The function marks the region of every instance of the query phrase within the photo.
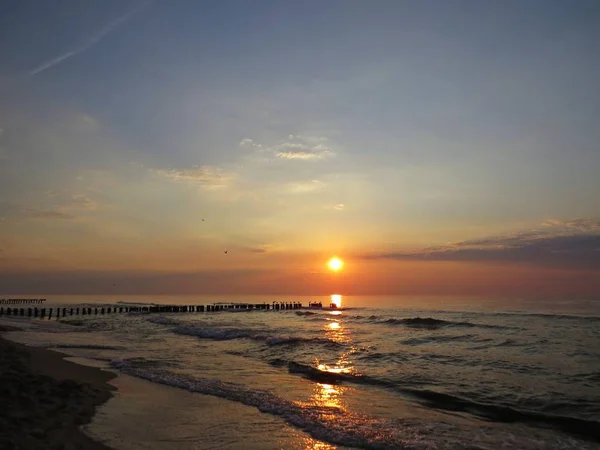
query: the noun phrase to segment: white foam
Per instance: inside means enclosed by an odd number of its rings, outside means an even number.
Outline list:
[[[283,399],[270,392],[250,389],[240,385],[207,378],[197,378],[156,368],[152,369],[135,368],[130,362],[119,359],[112,360],[110,365],[126,374],[158,383],[187,390],[193,392],[216,396],[258,408],[261,412],[279,416],[292,425],[304,430],[315,438],[339,445],[372,449],[436,449],[435,444],[426,438],[419,427],[403,421],[369,417],[342,409],[303,405]]]

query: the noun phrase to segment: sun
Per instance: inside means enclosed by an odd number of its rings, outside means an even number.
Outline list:
[[[342,260],[337,257],[333,257],[328,261],[327,265],[329,269],[335,272],[341,270],[344,264]]]

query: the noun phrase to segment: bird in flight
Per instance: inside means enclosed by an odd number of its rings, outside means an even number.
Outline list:
[[[223,252],[226,254],[229,252],[226,250]]]

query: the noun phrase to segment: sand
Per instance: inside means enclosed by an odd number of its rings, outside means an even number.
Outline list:
[[[26,346],[8,341],[0,337],[0,448],[8,450],[17,449],[57,449],[72,450],[79,449],[108,450],[106,446],[93,440],[82,432],[79,427],[89,422],[95,413],[96,407],[107,401],[115,388],[106,383],[116,375],[99,369],[80,365],[64,360],[65,355],[46,349]],[[10,331],[11,328],[0,326],[0,331]]]
[[[189,450],[263,450],[268,449],[303,450],[308,449],[331,450],[347,450],[346,447],[330,445],[313,438],[301,430],[288,426],[282,418],[262,413],[258,409],[222,398],[200,394],[135,378],[123,374],[110,382],[118,388],[113,398],[99,408],[91,423],[85,426],[85,432],[117,450],[162,450],[166,449]]]

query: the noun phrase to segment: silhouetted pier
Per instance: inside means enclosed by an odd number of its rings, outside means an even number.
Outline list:
[[[232,311],[279,311],[299,309],[304,306],[299,302],[273,302],[271,303],[216,303],[204,305],[101,305],[92,307],[86,306],[72,306],[49,308],[22,308],[0,307],[0,316],[16,316],[45,319],[46,318],[59,320],[66,317],[92,315],[109,315],[131,313],[206,313]]]

